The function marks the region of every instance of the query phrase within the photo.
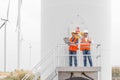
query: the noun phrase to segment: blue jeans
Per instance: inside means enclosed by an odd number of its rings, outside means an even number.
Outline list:
[[[87,58],[88,58],[90,66],[92,67],[93,66],[92,61],[92,59],[90,55],[91,54],[90,50],[84,50],[83,53],[84,65],[86,68],[87,64]]]
[[[69,66],[72,66],[72,60],[73,62],[72,58],[74,58],[74,65],[77,66],[77,58],[76,53],[78,52],[74,51],[69,51],[69,56],[70,54],[69,59]]]

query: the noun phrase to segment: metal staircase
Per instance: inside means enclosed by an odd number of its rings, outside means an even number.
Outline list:
[[[45,80],[53,80],[56,76],[57,78],[57,73],[56,70],[50,74]]]
[[[64,44],[60,44],[62,45],[57,45],[57,47],[56,47],[52,50],[51,51],[50,53],[49,51],[49,55],[45,56],[37,65],[36,64],[32,70],[33,74],[35,75],[33,79],[29,79],[32,80],[37,80],[40,76],[41,80],[58,80],[58,70],[56,69],[60,68],[64,70],[66,68],[67,71],[67,68],[66,67],[68,67],[68,69],[70,68],[68,62],[69,64],[69,56],[73,56],[74,55],[69,55],[68,48],[68,46]],[[96,46],[99,46],[97,45],[93,45],[92,48],[91,52],[92,54],[91,56],[93,60],[94,64],[93,68],[94,67],[100,67],[101,65],[101,60],[100,56],[101,58],[100,48]],[[83,66],[83,57],[82,52],[78,51],[77,54],[78,63],[79,63],[77,68],[73,67],[74,68],[73,71],[78,68],[82,68]],[[22,80],[27,80],[31,75],[32,74],[26,74]],[[86,55],[84,56],[88,56],[90,55]],[[87,68],[83,68],[86,69],[87,71]]]

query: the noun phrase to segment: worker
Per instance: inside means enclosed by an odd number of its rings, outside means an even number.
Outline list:
[[[92,61],[91,54],[90,49],[91,51],[90,47],[92,42],[88,37],[88,30],[84,30],[83,33],[84,33],[82,38],[81,39],[80,45],[80,49],[83,53],[84,65],[86,68],[87,64],[87,58],[88,58],[90,66],[92,67],[93,66]]]
[[[72,37],[70,38],[69,51],[69,56],[70,54],[69,59],[69,66],[72,66],[72,58],[74,58],[74,65],[77,66],[77,56],[76,56],[78,48],[78,39],[76,37],[77,33],[74,31],[72,31],[71,35],[72,33]]]
[[[77,36],[75,36],[79,39],[82,38],[83,34],[84,33],[80,31],[80,27],[79,26],[76,28]]]

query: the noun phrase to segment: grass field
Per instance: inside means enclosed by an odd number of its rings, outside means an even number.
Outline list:
[[[2,72],[1,71],[0,76],[4,76],[4,78],[0,79],[1,80],[21,80],[25,75],[26,74],[30,73],[32,75],[26,80],[31,80],[34,76],[32,72],[25,70],[16,70],[12,72],[5,72],[7,73]],[[39,78],[38,80],[40,80]]]

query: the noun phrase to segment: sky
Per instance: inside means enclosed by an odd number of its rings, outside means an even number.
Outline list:
[[[40,19],[41,16],[40,0],[22,0],[21,15],[21,34],[22,38],[21,43],[21,47],[20,64],[20,68],[26,69],[30,69],[36,64],[40,61],[40,41],[41,43],[40,35],[41,29],[40,31],[40,26],[41,22]],[[18,0],[10,0],[10,4],[9,17],[7,25],[7,71],[9,71],[13,70],[17,68],[17,30],[16,26],[17,22],[18,6]],[[3,27],[0,31],[0,71],[3,71],[4,57],[4,29]],[[6,13],[8,4],[8,0],[0,0],[0,18],[6,18]],[[32,47],[31,50],[31,58],[30,55],[30,47],[29,49],[30,43]],[[2,22],[4,21],[0,20],[0,25],[4,23]]]

